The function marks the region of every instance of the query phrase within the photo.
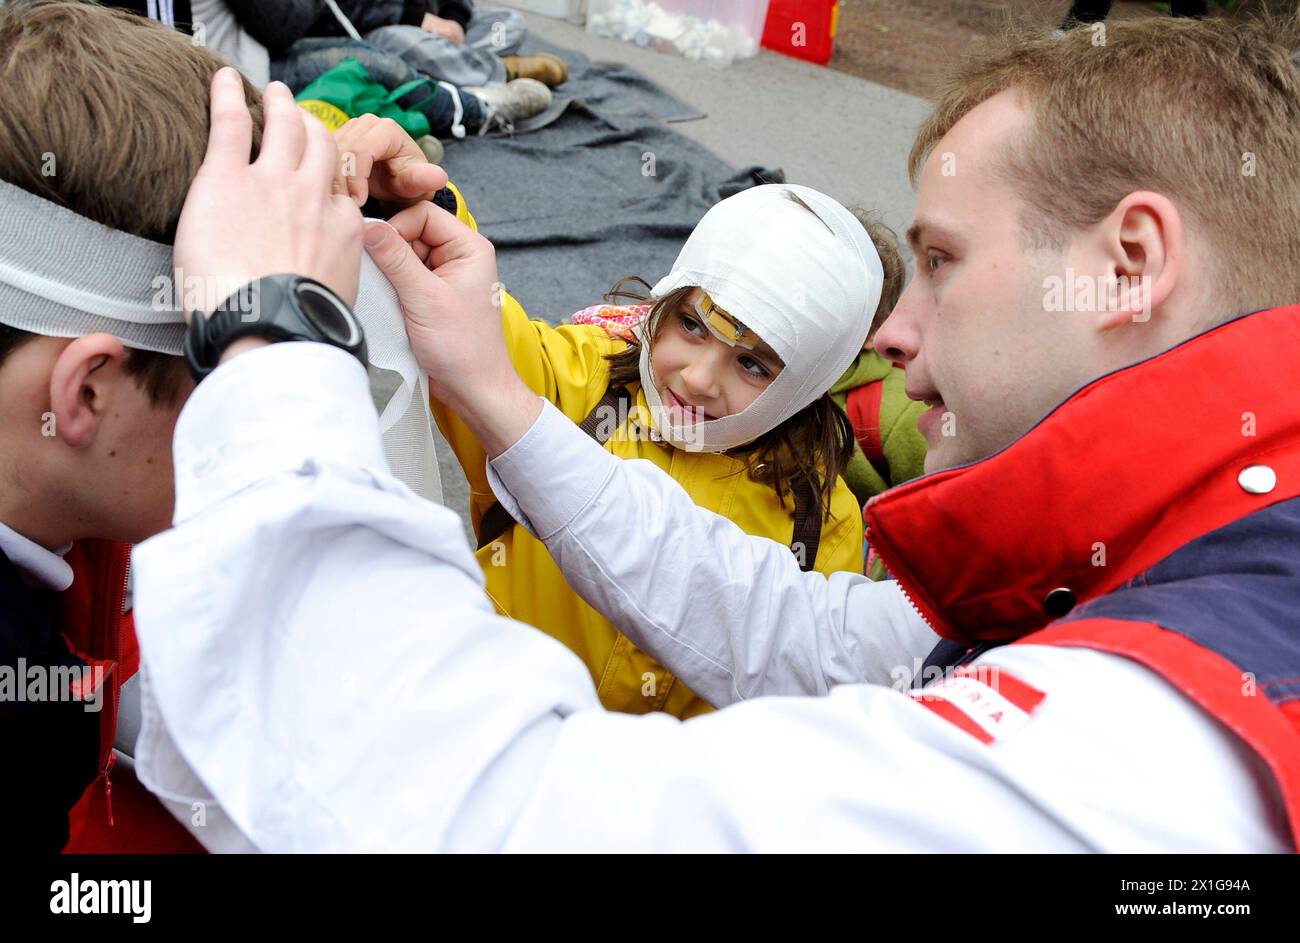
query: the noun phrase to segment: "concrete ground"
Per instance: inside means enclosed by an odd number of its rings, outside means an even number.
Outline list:
[[[698,141],[734,167],[755,164],[783,168],[789,181],[820,189],[848,205],[877,210],[885,222],[901,233],[910,219],[913,197],[906,170],[906,159],[914,131],[928,110],[921,99],[763,49],[752,59],[738,61],[723,70],[586,32],[580,25],[523,11],[532,34],[600,61],[615,61],[634,67],[686,103],[706,113],[707,118],[673,124],[674,129]],[[462,516],[468,530],[466,482],[445,441],[438,444],[445,502]]]
[[[637,69],[678,98],[708,114],[706,119],[673,124],[676,130],[697,140],[734,167],[757,164],[784,168],[789,181],[821,189],[844,203],[881,211],[884,221],[899,231],[906,226],[912,207],[912,191],[906,175],[906,158],[915,129],[927,112],[926,103],[918,98],[767,50],[721,69],[589,33],[580,25],[523,11],[532,34],[599,60],[620,62]]]

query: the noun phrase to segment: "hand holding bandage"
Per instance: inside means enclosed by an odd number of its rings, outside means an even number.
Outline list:
[[[366,231],[366,247],[375,263],[398,292],[414,354],[429,378],[432,393],[459,414],[491,456],[499,454],[526,432],[540,411],[541,401],[524,384],[515,371],[505,344],[501,320],[501,291],[492,243],[437,206],[424,202],[402,211],[388,222],[371,222]]]

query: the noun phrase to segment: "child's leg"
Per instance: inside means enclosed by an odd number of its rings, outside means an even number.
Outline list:
[[[347,38],[313,37],[299,40],[271,60],[271,79],[285,83],[296,94],[323,74],[349,58],[358,60],[373,79],[390,90],[418,77],[417,73],[396,56],[368,44]]]
[[[343,38],[309,38],[300,40],[271,61],[271,78],[283,82],[297,92],[346,59],[355,57],[373,79],[390,91],[423,76],[399,56],[370,44]],[[407,110],[419,110],[429,122],[432,135],[442,138],[451,138],[457,111],[455,97],[451,92],[432,83],[427,83],[398,100],[398,105]],[[472,94],[459,91],[461,122],[468,133],[478,133],[487,117],[487,112],[481,100]]]
[[[489,52],[503,61],[507,79],[532,78],[552,88],[559,86],[569,79],[568,69],[563,59],[550,53],[536,53],[520,56],[518,51],[527,34],[527,23],[518,11],[499,9],[484,9],[476,11],[466,31],[466,45],[479,50]]]
[[[398,25],[378,28],[366,34],[367,41],[378,48],[399,57],[414,69],[439,81],[445,81],[458,86],[476,86],[493,83],[501,83],[507,80],[506,67],[498,55],[488,49],[475,48],[468,43],[461,44],[433,35],[413,26]]]
[[[527,33],[526,21],[518,11],[502,9],[476,9],[466,31],[466,45],[501,56],[516,54]]]
[[[457,105],[459,101],[459,122],[470,135],[480,131],[488,116],[487,109],[482,99],[468,90],[457,88],[453,91],[434,82],[426,77],[426,81],[397,99],[396,103],[405,110],[418,110],[428,119],[432,135],[441,138],[450,138],[456,136],[453,129],[458,124]]]

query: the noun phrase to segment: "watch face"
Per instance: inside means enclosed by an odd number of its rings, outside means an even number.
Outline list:
[[[299,283],[296,292],[300,308],[304,316],[325,336],[343,346],[352,348],[361,340],[360,329],[355,317],[330,294],[309,283]]]

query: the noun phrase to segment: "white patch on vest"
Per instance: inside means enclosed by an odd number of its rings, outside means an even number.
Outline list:
[[[1013,735],[1029,721],[1029,714],[1008,699],[992,687],[976,677],[957,676],[942,679],[910,695],[919,700],[943,700],[957,708],[996,742]]]

